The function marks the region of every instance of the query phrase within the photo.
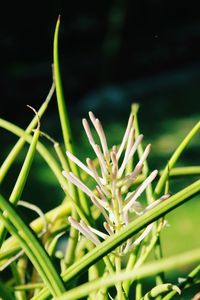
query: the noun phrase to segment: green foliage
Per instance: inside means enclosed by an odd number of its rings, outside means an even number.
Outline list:
[[[87,159],[87,167],[76,156],[72,134],[62,87],[58,55],[58,35],[60,23],[59,17],[56,27],[54,39],[54,79],[49,95],[25,130],[10,122],[0,119],[0,127],[20,138],[5,159],[0,168],[1,193],[0,198],[0,266],[1,270],[0,295],[2,299],[71,299],[109,299],[149,299],[163,297],[168,300],[199,282],[199,270],[200,248],[183,251],[170,257],[162,257],[162,252],[165,252],[165,243],[161,243],[160,236],[165,225],[167,214],[191,199],[195,197],[199,198],[200,188],[200,180],[195,180],[191,183],[181,185],[173,195],[169,195],[169,186],[176,184],[177,178],[199,176],[200,166],[191,166],[175,167],[176,163],[191,141],[200,130],[200,122],[197,122],[174,151],[162,170],[151,172],[147,159],[151,146],[144,147],[138,121],[138,104],[133,104],[126,132],[121,145],[108,149],[103,129],[98,119],[90,112],[89,116],[99,138],[100,146],[96,145],[90,127],[85,119],[83,123],[90,144],[98,158],[93,160]],[[21,215],[20,204],[27,185],[31,185],[29,177],[37,153],[44,160],[55,178],[58,189],[63,189],[63,202],[44,214],[38,207],[39,217],[28,224]],[[59,142],[40,131],[40,121],[56,88],[57,103],[63,139]],[[8,198],[4,194],[4,180],[15,163],[27,142],[29,147],[17,179]],[[165,279],[165,272],[190,265],[191,271],[181,283],[177,280],[170,282]],[[54,146],[51,150],[39,140],[41,135],[46,136]],[[147,288],[143,282],[144,278],[153,280]],[[96,180],[97,189],[88,177]],[[26,207],[35,210],[33,205],[26,203]],[[63,151],[62,145],[64,145],[67,156]],[[43,189],[49,189],[44,183]],[[36,195],[40,198],[40,190]],[[146,196],[141,195],[145,190]],[[158,172],[158,179],[154,178]]]

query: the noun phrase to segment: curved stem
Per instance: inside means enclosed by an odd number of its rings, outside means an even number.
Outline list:
[[[173,154],[169,161],[164,169],[163,173],[160,178],[157,184],[154,192],[155,198],[161,194],[163,187],[164,189],[165,182],[168,176],[169,170],[171,173],[171,170],[184,150],[195,135],[200,129],[200,120],[187,135],[181,143]]]
[[[22,148],[26,141],[24,137],[22,135],[20,138],[7,156],[2,165],[0,168],[0,182],[1,184],[3,180],[8,171],[18,154]],[[41,106],[37,113],[39,117],[40,119],[46,110],[54,92],[55,88],[55,86],[54,82],[53,82],[49,92],[45,101]],[[28,126],[25,131],[28,134],[32,133],[31,132],[35,127],[38,121],[38,117],[36,115]]]
[[[46,162],[49,166],[54,174],[61,185],[62,186],[66,188],[66,192],[68,187],[65,179],[63,176],[60,168],[56,161],[44,145],[40,142],[38,142],[36,149]],[[32,140],[32,136],[31,135],[26,133],[24,130],[17,126],[3,119],[0,119],[0,127],[1,127],[14,134],[18,136],[23,138],[24,140],[30,144]]]

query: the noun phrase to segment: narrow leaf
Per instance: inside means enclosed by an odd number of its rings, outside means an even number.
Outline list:
[[[65,289],[61,279],[54,267],[52,263],[50,258],[38,240],[32,232],[30,228],[26,225],[22,219],[17,213],[10,203],[4,199],[3,195],[0,195],[0,209],[6,213],[6,218],[2,212],[0,216],[10,233],[14,235],[22,246],[23,250],[25,251],[35,267],[38,271],[50,290],[53,295],[58,295],[62,293]]]
[[[20,199],[22,193],[26,182],[28,177],[28,176],[32,163],[36,151],[36,147],[39,137],[40,133],[39,126],[35,131],[34,135],[32,140],[28,151],[22,167],[14,187],[10,196],[9,200],[12,204],[17,205],[17,203]],[[0,223],[0,246],[1,246],[6,236],[6,231],[2,223]]]
[[[72,300],[75,299],[79,299],[87,295],[93,291],[97,290],[103,287],[104,288],[112,286],[118,282],[122,282],[125,280],[136,279],[140,279],[154,275],[162,271],[168,271],[172,269],[177,268],[196,262],[200,259],[200,249],[195,249],[179,255],[163,259],[159,261],[147,264],[137,270],[128,271],[124,271],[114,275],[108,276],[106,278],[102,278],[93,282],[86,283],[71,290],[56,298],[56,300],[61,300],[68,299]],[[155,289],[153,293],[155,294]],[[157,289],[156,292],[159,293]],[[161,291],[161,288],[158,290]],[[35,299],[37,298],[32,298]]]
[[[185,202],[200,192],[200,180],[198,180],[187,187],[174,195],[164,202],[153,208],[145,214],[133,221],[123,229],[107,239],[77,262],[75,263],[64,272],[62,273],[62,277],[65,282],[67,282],[73,279],[89,268],[93,264],[127,240],[149,224],[158,219],[167,213],[171,211]],[[47,289],[43,289],[38,295],[38,296],[33,298],[34,300],[43,299],[47,298],[49,294]]]

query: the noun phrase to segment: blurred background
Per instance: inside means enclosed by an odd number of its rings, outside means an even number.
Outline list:
[[[139,1],[123,0],[103,1],[49,1],[42,7],[34,1],[28,2],[23,6],[19,3],[5,3],[1,11],[0,47],[1,51],[0,90],[1,95],[0,116],[25,128],[32,118],[32,112],[26,107],[26,103],[38,109],[45,98],[51,85],[52,76],[51,72],[53,36],[57,17],[61,13],[61,25],[59,39],[59,51],[63,85],[76,145],[80,158],[84,159],[90,152],[81,124],[81,118],[86,116],[88,110],[93,110],[103,122],[110,145],[120,142],[132,102],[140,102],[140,127],[145,136],[145,142],[151,142],[153,146],[149,164],[153,168],[163,168],[173,151],[187,133],[199,119],[200,105],[200,57],[200,25],[198,1],[193,0],[189,2],[148,0]],[[200,203],[194,199],[168,216],[171,226],[164,232],[165,254],[179,253],[183,249],[190,249],[200,244],[199,231],[193,230],[199,226],[199,215]],[[39,200],[44,210],[57,204],[62,198],[62,190],[58,191],[55,179],[41,159],[37,157],[31,176],[35,192],[27,186],[24,196],[27,200],[37,203]],[[54,96],[42,121],[42,129],[61,142],[61,137],[56,104],[56,100]],[[199,135],[192,142],[176,166],[199,165]],[[5,194],[9,194],[24,157],[22,153],[13,169],[13,173],[9,173],[3,188]],[[16,139],[1,129],[0,145],[2,149],[1,163]],[[170,188],[173,193],[196,178],[192,177],[186,180],[179,179]],[[42,187],[47,184],[48,189]]]
[[[0,79],[1,89],[1,115],[20,121],[21,117],[29,119],[25,105],[30,104],[37,107],[45,97],[50,86],[51,80],[52,47],[54,30],[58,14],[61,14],[60,43],[60,56],[64,88],[67,101],[70,110],[79,110],[83,113],[89,109],[109,111],[114,110],[113,118],[120,114],[120,118],[127,113],[133,100],[141,103],[143,115],[154,123],[169,117],[179,118],[193,116],[199,112],[200,103],[199,99],[200,91],[199,79],[200,71],[199,67],[200,37],[200,21],[198,13],[198,1],[192,0],[188,3],[177,1],[165,1],[151,0],[135,1],[125,0],[103,1],[48,1],[48,5],[42,7],[33,1],[22,6],[20,3],[10,5],[5,3],[1,11],[1,31],[0,35],[1,63]],[[53,105],[49,108],[54,111]]]

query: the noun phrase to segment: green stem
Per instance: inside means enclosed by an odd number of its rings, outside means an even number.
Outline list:
[[[7,156],[2,165],[0,168],[0,182],[1,184],[3,180],[9,169],[17,156],[22,148],[26,141],[23,135],[20,138]],[[51,88],[47,97],[45,101],[40,108],[37,113],[39,117],[40,119],[46,110],[51,99],[55,89],[55,85],[53,81]],[[38,117],[36,116],[35,116],[25,131],[28,134],[32,133],[31,132],[35,127],[38,121]]]
[[[117,291],[117,299],[119,300],[123,300],[124,298],[123,289],[122,287],[122,283],[118,282],[120,283],[117,283],[116,287]],[[115,258],[116,274],[119,274],[121,271],[121,259],[117,254]]]
[[[138,115],[139,105],[135,103],[132,106],[132,111],[134,118],[134,122],[135,136],[138,137],[140,133],[138,119]],[[148,204],[152,203],[153,195],[152,189],[152,185],[150,183],[145,190]],[[149,169],[147,161],[146,159],[143,164],[143,166],[142,173],[145,178],[148,176],[149,170]],[[137,149],[139,159],[141,159],[142,155],[143,155],[144,151],[142,143],[140,143]],[[130,269],[132,269],[134,265],[135,261],[131,258],[133,257],[131,255],[128,262],[129,268]],[[131,282],[129,281],[125,283],[124,282],[125,288],[125,290],[128,295],[129,291],[129,290]]]
[[[162,293],[165,293],[172,290],[176,294],[180,294],[180,290],[177,286],[173,285],[170,283],[164,283],[166,284],[161,284],[155,287],[143,297],[142,296],[141,300],[151,300],[152,298],[156,298],[160,297]],[[163,297],[160,298],[163,299]]]
[[[60,26],[60,17],[59,15],[57,22],[54,37],[53,53],[54,63],[54,70],[56,90],[58,108],[60,119],[63,137],[66,150],[70,151],[71,153],[75,153],[73,148],[71,131],[70,126],[67,109],[65,102],[59,65],[58,41],[59,30]],[[78,234],[76,230],[71,226],[69,236],[68,245],[66,250],[65,259],[66,265],[70,265],[73,262],[75,249],[77,244]],[[86,214],[90,216],[90,210],[86,199],[84,194],[75,189],[72,195],[76,203],[82,206]],[[79,172],[76,164],[72,161],[68,159],[70,167],[74,174],[79,176]],[[72,217],[78,221],[78,216],[77,212],[73,208],[72,213]]]
[[[18,285],[14,287],[14,290],[17,291],[34,290],[33,289],[43,288],[44,286],[44,284],[42,283],[29,283],[31,284]]]
[[[62,83],[59,65],[58,43],[58,38],[60,23],[60,17],[59,15],[57,22],[54,37],[53,53],[54,67],[54,72],[56,91],[58,108],[60,119],[62,131],[65,147],[68,151],[73,152],[72,139],[70,125],[68,115],[67,108],[65,104],[64,94],[63,92]],[[73,162],[71,166],[72,167],[72,171],[74,169],[74,165]]]
[[[19,244],[15,237],[11,236],[13,237],[8,238],[3,244],[0,253],[0,266],[1,266],[10,258],[17,254],[20,250],[21,249]],[[70,214],[71,210],[71,203],[66,202],[45,214],[45,218],[48,224],[49,223],[50,223],[52,219],[56,216],[57,219],[61,218],[65,218]],[[35,233],[38,234],[42,232],[44,225],[43,220],[42,218],[38,218],[32,222],[31,221],[30,226]]]
[[[75,228],[71,226],[70,229],[68,240],[67,246],[65,254],[65,259],[64,257],[65,264],[67,268],[74,262],[75,256],[75,249],[77,244],[78,238],[78,232]],[[73,210],[72,211],[71,215],[74,219],[78,219],[78,214],[75,209]]]
[[[163,187],[164,189],[165,182],[168,176],[169,170],[171,174],[171,170],[184,150],[195,135],[200,129],[200,120],[187,135],[183,141],[181,143],[173,154],[169,161],[164,169],[163,173],[160,178],[157,184],[154,192],[155,198],[161,194]]]
[[[18,201],[19,201],[26,182],[28,177],[28,176],[32,163],[36,151],[36,147],[39,137],[40,133],[39,126],[35,131],[34,135],[27,154],[20,172],[14,187],[11,194],[9,198],[9,200],[12,204],[17,205]],[[1,246],[6,236],[6,231],[2,223],[0,223],[0,246]]]
[[[70,290],[62,295],[55,299],[58,300],[71,299],[69,300],[79,299],[87,295],[91,292],[99,289],[103,287],[107,287],[112,286],[117,282],[121,282],[125,280],[141,279],[147,277],[152,276],[164,270],[166,271],[178,268],[182,266],[196,262],[200,259],[200,249],[196,249],[177,256],[170,257],[157,262],[149,263],[142,267],[138,270],[134,270],[127,272],[121,272],[120,274],[112,275],[106,278],[102,278],[93,282],[87,283]]]
[[[19,216],[12,207],[10,203],[7,201],[0,195],[0,208],[7,213],[6,219],[1,211],[0,217],[4,223],[9,232],[17,238],[25,252],[48,287],[53,296],[57,296],[63,293],[65,290],[63,283],[55,269],[49,257],[39,242],[35,237],[30,230]]]
[[[65,282],[72,280],[86,270],[93,264],[99,260],[104,256],[114,250],[128,239],[133,236],[148,225],[174,209],[190,199],[200,192],[200,180],[197,181],[183,189],[171,197],[167,200],[154,207],[143,215],[139,217],[130,223],[124,228],[119,232],[118,232],[106,239],[106,240],[96,247],[77,262],[76,262],[71,266],[64,272],[62,273],[62,277]],[[49,294],[48,289],[43,289],[34,299],[34,300],[38,299],[42,300],[47,298]],[[128,277],[123,280],[129,279]],[[200,256],[200,253],[197,254]]]
[[[41,142],[38,142],[36,148],[39,153],[43,158],[49,166],[52,171],[56,177],[61,186],[65,187],[67,191],[67,184],[65,179],[62,174],[61,170],[59,166],[54,158],[47,149]],[[0,127],[1,127],[10,132],[11,132],[16,135],[23,138],[24,140],[30,144],[32,140],[32,136],[26,133],[24,130],[17,126],[5,120],[1,119],[0,120]]]
[[[141,300],[142,296],[142,284],[140,280],[137,280],[136,283],[135,300]]]
[[[128,262],[126,267],[126,271],[128,271],[132,270],[134,265],[135,265],[137,258],[139,247],[137,247],[134,252],[131,253],[129,257]],[[131,281],[129,280],[123,283],[123,288],[127,296],[129,294],[130,284],[131,286]]]
[[[14,261],[11,265],[12,274],[15,280],[15,284],[18,285],[22,284],[23,282],[20,280],[22,279],[18,270],[17,265]],[[26,294],[24,291],[17,291],[16,293],[15,291],[15,296],[17,300],[25,300],[27,299]]]
[[[40,142],[38,142],[37,147],[37,149],[40,154],[47,163],[57,178],[61,185],[65,190],[67,193],[68,189],[68,186],[66,181],[62,174],[62,173],[57,163],[53,157],[43,144]],[[17,126],[9,122],[2,119],[0,119],[0,126],[9,131],[19,136],[22,136],[29,143],[31,143],[32,139],[31,135],[26,134],[24,130],[23,130]],[[73,256],[74,251],[74,247],[75,247],[78,236],[77,231],[72,228],[70,234],[71,238],[72,237],[69,241],[68,246],[68,250],[66,254],[66,263],[71,264],[73,260],[74,254]],[[78,214],[74,210],[71,215],[75,218],[77,218]],[[73,195],[74,200],[78,198],[75,195],[75,191]],[[81,193],[81,200],[83,200],[83,193]]]
[[[180,156],[191,140],[194,136],[200,129],[200,122],[198,122],[188,134],[173,154],[166,166],[157,184],[154,192],[154,196],[153,198],[155,199],[160,196],[165,184],[168,179],[170,171],[173,167]],[[160,238],[159,237],[155,246],[155,258],[159,260],[160,259],[162,258],[162,251]],[[164,273],[163,273],[156,275],[156,281],[157,285],[162,284],[164,281]]]
[[[194,283],[195,283],[195,279],[200,272],[200,265],[199,265],[193,269],[188,275],[185,281],[183,281],[180,285],[179,283],[179,288],[182,290],[187,287],[188,287]],[[173,298],[173,296],[177,295],[176,294],[176,291],[172,291],[168,293],[163,299],[164,300],[169,300]]]

